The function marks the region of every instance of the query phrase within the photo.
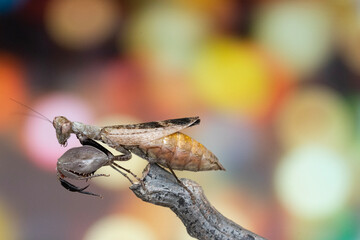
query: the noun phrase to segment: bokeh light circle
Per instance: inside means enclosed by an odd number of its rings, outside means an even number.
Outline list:
[[[259,9],[255,17],[253,29],[256,40],[275,54],[279,55],[286,63],[299,72],[306,74],[321,67],[331,55],[331,46],[333,39],[331,30],[332,24],[329,10],[317,2],[279,1],[281,2],[268,4]]]
[[[116,240],[121,239],[132,240],[136,240],[140,239],[145,240],[155,240],[156,238],[151,228],[140,220],[127,216],[113,215],[109,215],[99,220],[88,230],[83,239],[86,240]]]
[[[37,118],[29,117],[24,125],[23,135],[22,135],[25,151],[30,160],[37,166],[45,170],[51,171],[55,171],[57,159],[69,148],[80,145],[75,135],[70,137],[67,148],[63,148],[57,141],[55,130],[52,124]],[[77,121],[89,124],[92,122],[92,117],[91,108],[81,99],[73,95],[56,93],[52,93],[39,99],[32,107],[37,111],[44,115],[52,121],[55,116],[65,116],[71,121]],[[34,114],[31,111],[30,114]]]
[[[274,179],[275,189],[279,199],[289,211],[300,218],[311,219],[316,219],[328,217],[338,212],[345,204],[348,198],[351,187],[351,173],[348,165],[345,159],[336,152],[328,148],[314,145],[310,145],[297,148],[285,156],[279,164],[276,170]]]
[[[50,35],[59,45],[72,49],[86,49],[97,46],[105,41],[113,33],[117,17],[117,6],[115,1],[107,0],[53,0],[48,3],[45,19],[47,29]]]
[[[193,82],[200,96],[210,105],[222,110],[232,110],[241,112],[246,114],[253,115],[263,111],[267,104],[270,86],[268,72],[261,56],[258,48],[252,44],[230,39],[219,39],[209,43],[200,50],[196,58],[193,69]]]
[[[350,142],[354,128],[354,124],[351,120],[349,113],[344,102],[336,92],[324,86],[312,86],[299,89],[286,100],[283,105],[278,114],[275,126],[276,133],[283,148],[288,149],[304,144],[311,143],[320,143],[339,150],[344,150]]]
[[[25,73],[23,65],[18,59],[11,55],[3,53],[0,53],[0,79],[1,83],[0,92],[0,107],[1,111],[0,118],[0,131],[3,130],[10,129],[9,126],[13,124],[15,119],[18,118],[17,113],[21,112],[18,104],[12,102],[11,99],[15,99],[16,101],[23,102],[25,101],[26,94],[25,77]]]
[[[159,4],[154,4],[140,11],[132,18],[128,32],[128,43],[132,52],[136,55],[145,58],[149,57],[147,64],[152,64],[157,63],[164,68],[172,68],[181,69],[189,65],[194,52],[201,43],[208,31],[206,20],[202,17],[200,13],[195,13],[185,8],[179,7],[174,7],[170,4],[163,3]]]

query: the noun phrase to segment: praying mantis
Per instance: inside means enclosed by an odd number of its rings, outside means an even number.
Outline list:
[[[150,162],[158,164],[168,168],[180,184],[184,186],[189,193],[192,194],[182,183],[177,177],[173,170],[203,171],[210,170],[226,170],[219,162],[216,156],[204,146],[200,143],[179,131],[192,126],[199,124],[200,120],[199,117],[182,118],[165,120],[163,121],[124,125],[118,125],[103,127],[98,127],[77,122],[73,122],[62,116],[54,117],[53,123],[58,141],[61,145],[65,146],[71,134],[75,134],[81,143],[84,145],[91,141],[98,140],[122,153],[121,160],[126,161],[131,159],[131,154],[133,153]],[[69,186],[68,190],[72,189]]]
[[[179,170],[197,171],[216,170],[225,170],[218,160],[217,157],[200,143],[179,131],[192,126],[199,124],[200,120],[198,117],[171,119],[163,121],[124,125],[118,125],[103,127],[98,127],[77,122],[73,122],[62,116],[54,118],[53,123],[58,141],[62,145],[67,145],[67,140],[71,134],[75,134],[81,142],[91,139],[100,141],[122,153],[129,159],[131,158],[131,152],[145,159],[151,163],[157,163],[170,169]]]
[[[117,125],[99,127],[69,120],[63,116],[57,116],[51,121],[42,114],[27,106],[14,100],[16,102],[24,106],[52,124],[55,130],[58,142],[63,146],[67,146],[67,141],[72,134],[76,135],[82,145],[91,145],[94,149],[91,151],[86,148],[78,148],[64,154],[58,161],[58,176],[61,183],[64,187],[71,191],[75,191],[84,193],[83,189],[78,188],[64,180],[63,178],[88,179],[92,176],[81,176],[94,172],[104,165],[109,165],[118,171],[121,167],[113,161],[126,161],[131,159],[132,154],[135,154],[151,163],[156,163],[168,168],[180,184],[182,184],[175,174],[173,170],[201,171],[218,170],[225,170],[215,155],[203,145],[190,137],[180,132],[181,130],[198,125],[200,121],[199,117],[191,117],[141,123],[137,124]],[[93,158],[89,157],[87,163],[91,171],[89,172],[75,165],[67,164],[67,169],[62,162],[62,158],[67,160],[63,162],[76,162],[76,157],[70,155],[71,152],[79,155],[102,155],[101,164],[97,165],[98,163]],[[115,157],[111,154],[99,144],[95,140],[99,141],[116,150],[123,154]],[[129,170],[125,170],[134,176]],[[102,175],[93,175],[96,176],[104,176]]]

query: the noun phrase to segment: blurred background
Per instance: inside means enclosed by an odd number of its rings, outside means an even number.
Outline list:
[[[56,116],[63,115],[72,120],[100,126],[151,121],[182,117],[201,116],[201,125],[186,130],[185,133],[202,143],[217,155],[227,172],[177,172],[179,176],[193,179],[201,184],[210,202],[224,215],[246,228],[268,239],[287,240],[360,240],[360,193],[359,189],[360,155],[360,2],[355,0],[300,1],[222,0],[123,1],[107,0],[0,0],[0,152],[0,239],[46,240],[51,239],[89,240],[140,239],[144,240],[191,239],[179,219],[168,209],[142,202],[129,189],[129,182],[110,168],[105,167],[100,171],[110,173],[110,178],[91,179],[89,190],[103,195],[104,199],[68,192],[60,186],[56,176],[56,161],[66,150],[79,144],[73,135],[66,149],[58,145],[52,124],[37,118],[35,113],[9,99],[15,99],[37,110],[51,120]],[[140,175],[147,162],[134,156],[131,161],[122,164]],[[85,182],[72,182],[85,187]]]

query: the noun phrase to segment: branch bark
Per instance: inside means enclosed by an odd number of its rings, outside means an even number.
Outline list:
[[[189,235],[198,239],[212,239],[221,240],[225,239],[256,240],[265,240],[265,239],[243,228],[225,217],[212,206],[206,198],[200,185],[193,181],[185,178],[181,179],[183,183],[193,194],[193,199],[185,188],[178,183],[173,175],[156,164],[149,164],[143,174],[144,189],[140,183],[134,184],[129,188],[135,193],[135,195],[146,202],[170,208],[181,220],[185,226]]]

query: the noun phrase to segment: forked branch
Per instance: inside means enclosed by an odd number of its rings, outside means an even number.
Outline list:
[[[188,179],[181,179],[184,185],[186,185],[194,195],[194,200],[190,195],[186,189],[178,183],[172,174],[155,164],[149,164],[145,170],[143,178],[145,189],[139,184],[133,184],[130,188],[137,196],[144,201],[154,204],[170,208],[182,221],[186,228],[189,235],[198,239],[220,239],[257,240],[265,240],[265,239],[243,228],[225,217],[212,206],[206,198],[200,185],[193,181]]]

